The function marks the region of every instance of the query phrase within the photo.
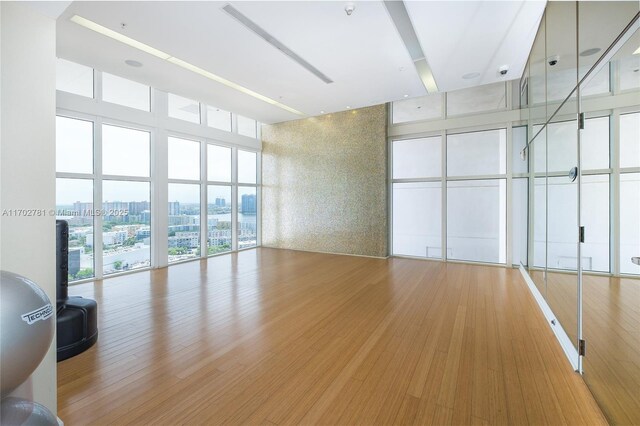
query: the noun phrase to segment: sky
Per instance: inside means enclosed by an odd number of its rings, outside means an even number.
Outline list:
[[[103,174],[116,176],[150,177],[151,135],[148,131],[130,129],[111,125],[102,125],[102,162]],[[57,148],[56,163],[58,172],[82,173],[93,174],[93,124],[87,121],[57,116]],[[200,142],[177,138],[168,137],[168,179],[193,180],[200,180]],[[103,180],[103,201],[139,201],[150,200],[150,183],[115,180]],[[207,177],[209,181],[231,182],[231,148],[208,144],[207,149]],[[57,179],[57,204],[62,205],[72,204],[77,201],[88,202],[92,201],[92,179]],[[238,150],[238,178],[241,183],[256,183],[256,153]],[[199,203],[199,188],[198,184],[173,183],[169,184],[169,201]],[[223,197],[230,203],[230,187],[220,186],[209,186],[209,197]]]

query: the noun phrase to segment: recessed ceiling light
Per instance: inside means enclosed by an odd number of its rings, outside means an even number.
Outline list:
[[[124,61],[125,63],[126,64],[133,67],[141,67],[144,65],[140,62],[135,60],[129,59],[128,59]]]
[[[323,114],[326,112],[323,110],[321,110],[320,113]]]
[[[640,47],[637,47],[639,48],[635,50],[633,54],[635,55],[640,54]]]
[[[597,53],[602,49],[599,48],[589,48],[591,49],[587,49],[581,52],[580,51],[580,56],[584,57],[593,55]]]
[[[351,109],[351,107],[350,106],[346,106],[346,109]]]
[[[98,33],[135,48],[172,63],[185,69],[217,82],[238,91],[297,115],[303,116],[305,114],[279,102],[245,87],[189,63],[178,58],[172,56],[167,53],[140,42],[89,20],[78,15],[74,15],[70,20],[75,23]]]
[[[403,96],[404,98],[408,98],[410,96],[408,94],[404,94]]]
[[[463,75],[462,78],[468,80],[476,78],[480,76],[480,73],[476,72],[472,72]]]

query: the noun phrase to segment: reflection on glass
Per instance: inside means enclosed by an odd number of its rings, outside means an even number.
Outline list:
[[[57,178],[56,183],[56,219],[66,220],[69,226],[69,246],[68,277],[70,282],[94,277],[94,255],[92,242],[94,229],[93,223],[93,180],[87,179],[65,179]]]
[[[631,262],[631,258],[640,256],[640,177],[640,173],[625,173],[620,175],[620,272],[626,274],[640,274],[640,266]]]
[[[639,90],[640,88],[640,63],[640,55],[634,54],[621,58],[616,62],[618,74],[619,87],[619,91]]]
[[[546,178],[535,178],[534,182],[533,219],[533,266],[544,268],[546,267],[546,230],[547,214],[546,203],[547,191]]]
[[[104,101],[113,103],[145,111],[150,111],[150,87],[136,82],[103,72],[102,75],[102,96]]]
[[[187,259],[200,257],[200,184],[191,184],[169,183],[168,188],[168,251],[169,263]]]
[[[582,269],[587,271],[610,272],[610,266],[609,251],[610,245],[609,236],[610,232],[609,213],[609,174],[601,175],[590,175],[582,177],[581,207],[581,221],[587,232],[585,232],[585,241],[582,245],[581,253],[582,259]]]
[[[170,93],[168,95],[168,113],[169,117],[187,121],[198,124],[200,124],[200,104],[196,101]]]
[[[168,137],[168,175],[169,179],[200,180],[200,142],[182,139],[173,137]]]
[[[150,132],[137,130],[109,125],[102,125],[102,162],[103,174],[108,175],[146,177],[150,177]]]
[[[546,66],[546,102],[553,102],[561,101],[570,96],[575,99],[577,93],[573,92],[578,82],[577,70],[578,66],[578,57],[575,47],[577,43],[577,26],[576,22],[577,12],[577,2],[551,2],[547,4],[545,13],[546,19],[546,58],[543,62]],[[547,118],[553,113],[554,109],[548,107]],[[571,112],[576,113],[575,109]]]
[[[551,123],[537,136],[534,142],[534,160],[536,173],[544,173],[546,161],[548,161],[548,172],[568,172],[572,167],[577,166],[577,122],[574,120]],[[605,169],[609,168],[609,116],[585,119],[585,128],[581,132],[581,146],[582,170],[588,170]],[[534,133],[539,130],[541,126],[534,126]],[[547,147],[549,152],[547,157]]]
[[[230,251],[232,243],[232,209],[231,186],[208,185],[207,226],[207,244],[208,250],[207,254],[210,255]]]
[[[582,169],[586,170],[605,169],[609,168],[609,117],[599,117],[585,120],[585,128],[580,132],[581,142],[581,151]]]
[[[56,64],[56,89],[62,91],[86,97],[93,98],[93,69],[73,62],[58,58]]]
[[[256,187],[246,187],[238,186],[237,206],[238,210],[238,248],[240,249],[257,246],[257,223],[256,219],[257,215],[257,192]]]
[[[527,126],[520,126],[518,127],[513,127],[512,132],[513,145],[512,156],[512,168],[513,173],[524,173],[528,172],[528,156],[527,154],[523,160],[521,157],[521,151],[526,147],[527,143]]]
[[[432,258],[442,258],[442,182],[422,182],[418,183],[393,183],[393,251],[395,255],[402,255]]]
[[[569,177],[549,177],[547,189],[548,193],[548,212],[547,219],[548,223],[547,234],[547,267],[551,269],[577,270],[577,231],[578,227],[577,218],[577,181],[571,182]]]
[[[103,253],[103,271],[104,275],[141,268],[150,267],[151,261],[151,226],[150,182],[144,182],[105,180],[103,184],[103,231],[102,235]]]
[[[581,95],[582,97],[607,94],[610,90],[610,80],[609,67],[604,65],[601,69],[589,76],[588,80],[581,89]],[[587,69],[584,65],[581,65],[581,74],[586,73]]]
[[[248,183],[255,184],[257,181],[257,154],[254,152],[239,150],[237,151],[238,157],[238,183]]]
[[[511,204],[512,212],[512,224],[511,228],[512,232],[512,264],[517,265],[521,264],[525,266],[528,264],[527,254],[528,252],[527,244],[528,240],[528,178],[514,178],[512,182],[512,200]]]
[[[442,172],[441,167],[442,162],[441,153],[442,138],[439,136],[435,137],[393,141],[392,145],[393,169],[393,179],[414,178],[421,178],[440,177]]]
[[[545,165],[548,160],[548,172],[564,172],[568,173],[571,168],[577,166],[577,121],[567,121],[551,123],[537,136],[534,142],[534,169],[536,173],[542,173],[546,172]],[[535,125],[534,133],[538,131],[539,127]]]
[[[56,118],[56,172],[86,173],[90,175],[93,171],[93,123],[88,121],[58,116]]]
[[[209,144],[207,147],[207,181],[226,182],[231,182],[231,148],[230,148]]]
[[[442,93],[435,93],[420,97],[395,101],[392,104],[392,118],[394,124],[439,118],[442,118]]]
[[[506,174],[506,129],[493,130],[449,135],[447,137],[447,176],[474,176],[502,174]]]
[[[640,167],[640,113],[634,113],[632,114],[624,114],[620,116],[620,168],[636,167]]]
[[[447,181],[447,255],[451,259],[497,263],[506,263],[506,179],[488,179],[481,180]]]

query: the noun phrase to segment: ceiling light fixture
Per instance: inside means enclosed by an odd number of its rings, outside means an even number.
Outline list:
[[[430,94],[439,91],[431,69],[426,59],[420,44],[416,33],[403,1],[389,0],[385,0],[384,3],[389,15],[395,26],[414,64],[416,70],[424,86]]]
[[[640,47],[637,47],[639,48],[635,50],[633,54],[636,55],[640,54]]]
[[[297,115],[304,116],[305,114],[297,110],[231,81],[170,55],[169,54],[114,31],[78,15],[74,15],[71,19],[71,21],[86,28],[147,53],[167,61],[173,64],[219,83],[262,101],[280,108]]]
[[[408,94],[404,94],[403,96],[404,98],[408,98],[410,96]]]
[[[346,106],[346,109],[351,109],[351,107],[350,106]]]
[[[468,80],[473,79],[474,79],[480,76],[480,73],[476,72],[473,72],[462,75],[462,79]]]
[[[580,51],[580,56],[585,57],[593,55],[597,53],[602,49],[599,48],[589,48],[591,49],[587,49],[581,52]]]
[[[323,110],[321,110],[320,113],[323,114],[326,112]]]
[[[126,64],[133,67],[137,67],[138,68],[143,66],[144,65],[140,62],[135,60],[129,59],[128,59],[124,61],[125,63]]]

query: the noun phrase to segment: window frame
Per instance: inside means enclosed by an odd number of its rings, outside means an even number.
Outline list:
[[[145,182],[150,183],[151,223],[151,263],[149,267],[103,275],[103,265],[102,232],[95,232],[102,229],[104,221],[101,216],[93,216],[94,238],[94,277],[73,281],[72,285],[168,266],[167,235],[168,216],[167,201],[169,183],[196,183],[200,185],[200,256],[170,264],[201,260],[208,257],[237,252],[237,151],[242,150],[256,153],[256,183],[239,185],[255,187],[257,196],[257,247],[261,246],[261,147],[259,121],[255,120],[257,137],[251,138],[237,134],[236,113],[230,112],[233,131],[227,132],[207,125],[205,103],[200,101],[200,125],[168,116],[168,93],[152,87],[150,96],[151,102],[150,111],[139,110],[102,100],[102,71],[93,69],[94,99],[58,90],[56,116],[93,122],[93,172],[89,173],[56,172],[56,178],[89,179],[93,181],[93,195],[94,209],[102,209],[103,202],[102,191],[103,182],[107,180]],[[148,177],[103,174],[102,165],[102,124],[136,130],[150,132],[150,173]],[[207,189],[210,184],[232,186],[232,238],[234,242],[230,251],[208,255],[207,244]],[[198,180],[168,179],[168,136],[200,142],[200,174]],[[210,144],[231,149],[231,182],[209,181],[207,175],[207,148]],[[242,250],[249,250],[256,247],[250,247]]]

